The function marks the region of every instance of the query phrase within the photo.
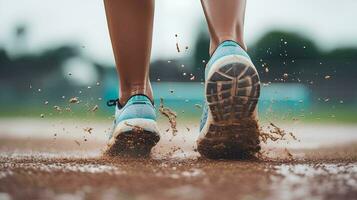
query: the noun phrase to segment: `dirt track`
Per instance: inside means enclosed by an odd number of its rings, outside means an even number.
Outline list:
[[[8,137],[6,133],[1,133],[0,146],[0,199],[354,199],[357,195],[357,149],[355,141],[350,138],[350,145],[341,145],[316,148],[294,148],[290,151],[294,157],[293,161],[284,155],[284,149],[266,147],[276,158],[242,161],[215,161],[202,159],[192,149],[192,143],[189,136],[183,143],[181,139],[164,138],[154,151],[151,158],[141,159],[118,158],[114,159],[101,157],[100,149],[105,145],[104,140],[90,139],[85,143],[81,141],[79,145],[70,137],[62,138],[45,137],[31,138],[27,136]],[[177,144],[181,144],[177,149]]]

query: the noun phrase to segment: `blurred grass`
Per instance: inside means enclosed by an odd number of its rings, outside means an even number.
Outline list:
[[[114,108],[109,108],[102,104],[98,104],[99,108],[94,112],[90,110],[95,106],[93,105],[84,104],[72,105],[60,105],[62,111],[60,112],[56,111],[51,105],[33,106],[17,106],[1,107],[0,118],[26,118],[36,118],[41,119],[41,114],[43,114],[45,119],[67,119],[84,120],[88,121],[92,120],[99,121],[113,120]],[[357,118],[356,116],[357,110],[354,106],[348,105],[339,105],[335,106],[327,105],[315,105],[308,109],[301,110],[287,111],[283,109],[271,110],[266,109],[260,110],[259,115],[260,121],[265,122],[273,121],[276,122],[284,122],[289,123],[297,121],[307,123],[350,123],[348,124],[357,123]],[[201,115],[202,109],[188,103],[185,110],[180,107],[170,106],[178,115],[178,120],[183,121],[197,121],[198,123]],[[71,107],[71,112],[66,111],[65,107]],[[164,118],[161,115],[160,118]]]

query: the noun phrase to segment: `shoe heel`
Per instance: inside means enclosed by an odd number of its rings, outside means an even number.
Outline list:
[[[247,157],[254,154],[260,150],[259,141],[259,130],[255,114],[260,92],[260,83],[258,74],[253,64],[246,58],[242,56],[227,56],[216,63],[212,65],[211,73],[208,76],[205,91],[209,112],[209,116],[206,124],[202,131],[201,135],[205,135],[198,141],[198,151],[207,158],[240,158]]]

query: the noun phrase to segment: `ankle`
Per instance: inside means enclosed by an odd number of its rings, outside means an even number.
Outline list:
[[[211,56],[212,56],[212,55],[219,45],[225,41],[233,41],[235,42],[246,51],[247,51],[247,47],[243,40],[243,39],[236,37],[228,36],[224,36],[226,37],[222,37],[215,40],[211,39],[210,47],[210,51],[209,52]]]
[[[153,101],[153,97],[151,89],[150,90],[140,89],[134,89],[136,90],[132,90],[120,91],[119,95],[120,93],[119,101],[121,105],[125,105],[130,98],[135,95],[144,95],[148,97],[151,101]]]

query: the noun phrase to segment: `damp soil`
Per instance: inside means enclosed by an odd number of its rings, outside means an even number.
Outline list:
[[[159,110],[169,121],[171,131],[161,131],[164,135],[159,144],[155,146],[151,155],[143,158],[135,158],[119,156],[103,156],[101,149],[106,146],[104,141],[63,139],[55,137],[50,139],[28,138],[0,138],[0,199],[153,199],[294,199],[354,199],[357,195],[357,153],[356,144],[320,148],[312,150],[304,149],[263,149],[255,156],[248,159],[222,160],[211,160],[200,157],[192,142],[187,141],[190,137],[184,138],[182,130],[190,132],[194,128],[176,124],[176,113],[165,106],[162,101]],[[274,123],[269,123],[267,127],[259,128],[259,138],[262,144],[290,140],[300,140],[294,134],[286,131]],[[79,131],[85,135],[92,136],[97,128],[87,127]],[[273,153],[277,155],[274,159],[268,156]],[[141,127],[133,127],[139,131]]]
[[[149,199],[317,199],[354,199],[357,194],[357,160],[340,158],[333,160],[328,160],[316,158],[312,159],[296,160],[282,159],[278,161],[269,161],[256,159],[248,160],[209,160],[198,157],[194,158],[174,158],[156,159],[151,157],[145,158],[104,157],[100,156],[75,158],[66,156],[50,157],[45,154],[20,155],[8,153],[0,155],[0,197],[8,196],[14,199]]]

